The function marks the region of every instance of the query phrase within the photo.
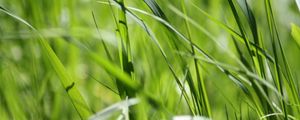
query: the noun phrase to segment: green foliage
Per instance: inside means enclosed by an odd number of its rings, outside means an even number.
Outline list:
[[[296,25],[293,23],[291,25],[291,33],[295,41],[300,48],[300,28]]]
[[[101,0],[97,1],[81,0],[50,0],[6,1],[0,0],[0,113],[1,119],[91,119],[135,119],[139,120],[154,119],[240,119],[287,120],[300,118],[299,79],[300,66],[299,61],[300,43],[299,12],[297,6],[298,1],[291,0],[281,1],[264,0],[260,1],[240,0],[177,0],[173,1],[159,0]]]

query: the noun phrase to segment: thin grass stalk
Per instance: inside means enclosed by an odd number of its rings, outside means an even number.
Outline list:
[[[120,63],[121,67],[125,73],[129,74],[132,80],[134,80],[133,67],[130,44],[128,32],[127,20],[125,10],[124,0],[115,0],[115,2],[119,3],[121,7],[121,9],[118,9],[118,19],[114,14],[114,18],[117,26],[117,32],[120,37],[120,41],[118,43],[119,51],[119,55]],[[117,85],[119,92],[120,97],[123,99],[127,98],[125,96],[134,97],[134,93],[127,88],[123,85],[117,81]]]
[[[272,48],[275,60],[274,67],[275,80],[275,84],[280,92],[282,96],[284,96],[283,89],[283,79],[280,70],[279,59],[278,57],[277,46],[275,42],[275,34],[274,27],[275,23],[274,22],[272,10],[271,5],[269,0],[265,0],[265,10],[267,15],[267,19],[269,27],[270,34],[271,36],[271,40]],[[284,99],[280,99],[281,103],[281,107],[283,108],[284,115],[284,119],[287,120],[288,120],[288,116],[286,103],[285,103]]]
[[[268,0],[269,4],[270,14],[273,26],[274,26],[274,30],[277,43],[279,47],[279,54],[281,55],[286,76],[285,74],[284,78],[285,77],[287,81],[287,83],[289,87],[286,87],[286,89],[290,89],[292,93],[291,93],[292,95],[290,97],[294,104],[299,105],[300,101],[299,100],[299,93],[296,86],[296,83],[291,72],[290,66],[289,65],[284,51],[283,48],[280,38],[278,30],[273,13],[272,7],[270,1],[271,0]],[[298,115],[296,116],[299,116],[300,110],[297,106],[298,109],[296,109]]]
[[[206,115],[209,117],[211,117],[211,113],[210,106],[206,90],[204,80],[201,75],[200,72],[200,70],[198,65],[198,61],[195,57],[193,60],[196,74],[196,79],[198,83],[198,86],[197,86],[199,90],[198,90],[202,96],[203,96],[201,101],[202,101],[204,105],[202,109],[204,109],[206,113],[203,114]],[[187,19],[187,12],[185,7],[184,0],[181,0],[181,5],[183,12],[184,13],[186,17],[185,18],[185,24],[187,33],[187,37],[190,41],[190,43],[193,43],[191,36],[191,31],[190,26]],[[194,56],[195,56],[195,49],[192,44],[190,44],[191,50],[191,55]],[[190,86],[195,86],[192,84],[190,84]],[[197,94],[196,97],[198,96]]]
[[[249,7],[247,1],[245,0],[244,2],[246,7],[246,11],[243,12],[247,17],[248,24],[250,27],[251,32],[254,40],[254,44],[256,44],[256,46],[263,47],[260,43],[259,37],[258,36],[258,32],[255,18],[252,11]],[[252,57],[253,65],[255,69],[257,74],[263,78],[265,78],[264,69],[264,62],[261,56],[258,51],[257,47],[255,48],[254,48]],[[260,102],[262,103],[264,110],[265,108],[265,113],[271,113],[275,112],[272,106],[269,101],[269,98],[267,97],[260,97]],[[267,96],[268,94],[264,92],[267,91],[266,85],[261,87],[261,86],[255,83],[253,84],[256,84],[252,87],[254,87],[256,92],[258,95],[259,96]],[[240,55],[242,55],[241,52]],[[262,95],[265,94],[267,95]]]

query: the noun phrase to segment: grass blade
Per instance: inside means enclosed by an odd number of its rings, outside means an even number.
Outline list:
[[[39,42],[42,48],[44,54],[47,58],[54,70],[60,79],[61,82],[69,96],[72,102],[78,113],[82,119],[87,119],[91,114],[90,109],[80,93],[76,86],[75,81],[73,81],[66,71],[66,70],[63,65],[58,58],[54,52],[51,48],[49,44],[41,37],[41,39],[39,39]],[[1,7],[0,10],[5,13],[29,27],[33,30],[38,34],[39,34],[37,30],[27,22],[19,17],[9,12]]]
[[[293,23],[291,23],[291,33],[293,37],[299,48],[300,48],[300,27]]]

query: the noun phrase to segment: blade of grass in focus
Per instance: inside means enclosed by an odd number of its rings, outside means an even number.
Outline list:
[[[128,32],[127,20],[126,18],[124,1],[122,0],[116,0],[115,2],[119,3],[121,7],[122,8],[118,10],[118,16],[114,15],[113,16],[115,17],[113,18],[116,23],[117,29],[116,31],[120,38],[120,41],[118,41],[119,53],[119,58],[121,67],[125,73],[129,74],[132,80],[134,80],[134,73],[132,59],[130,43]],[[117,85],[120,97],[125,100],[126,96],[133,97],[135,93],[127,88],[121,83],[118,82],[118,79],[117,81]],[[113,14],[115,14],[113,10],[112,13]],[[109,2],[111,5],[110,1]]]
[[[196,101],[200,101],[197,99],[202,99],[201,101],[203,105],[202,109],[207,113],[205,114],[201,113],[206,116],[211,117],[211,111],[209,102],[207,94],[205,85],[202,74],[199,69],[200,69],[198,65],[198,60],[194,58],[194,64],[196,72],[196,81],[198,82],[198,86],[197,86],[199,90],[192,90],[195,91],[199,91],[202,97],[197,97],[199,93],[194,93],[195,98],[196,96]],[[191,29],[189,24],[187,20],[187,18],[185,18],[185,24],[187,32],[188,39],[189,39],[192,44],[193,42],[192,43],[191,33]],[[187,17],[187,12],[185,6],[184,1],[181,1],[181,6],[184,13]],[[194,45],[190,44],[191,46],[191,53],[194,57],[195,54],[195,51],[193,46]],[[189,82],[190,83],[189,86],[191,86],[193,89],[194,84]],[[198,111],[199,113],[201,112],[199,111]],[[200,107],[199,105],[198,107]]]
[[[287,91],[287,95],[291,100],[292,104],[299,104],[299,96],[298,91],[296,88],[295,82],[288,63],[287,60],[286,56],[284,52],[278,29],[276,23],[273,12],[273,9],[270,0],[265,0],[265,11],[266,11],[269,28],[270,35],[272,42],[272,47],[273,53],[275,57],[275,64],[274,62],[275,70],[275,76],[276,84],[278,88],[281,92],[281,94],[285,94],[283,92],[284,86]],[[282,103],[281,104],[283,108],[284,115],[284,119],[288,119],[288,107],[286,102],[282,99]],[[298,116],[299,114],[299,108],[294,108],[293,107],[294,115]],[[283,63],[283,68],[280,68],[280,62],[279,64],[280,56]]]

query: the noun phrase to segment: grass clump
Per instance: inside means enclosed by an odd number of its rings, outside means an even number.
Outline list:
[[[241,119],[287,120],[300,118],[299,99],[299,68],[298,55],[300,43],[299,12],[295,1],[289,0],[284,2],[267,0],[258,1],[240,0],[180,0],[176,2],[157,0],[130,1],[126,0],[110,0],[88,1],[84,0],[70,1],[36,1],[20,2],[12,1],[0,1],[0,96],[0,115],[5,119],[105,119],[188,119]]]

